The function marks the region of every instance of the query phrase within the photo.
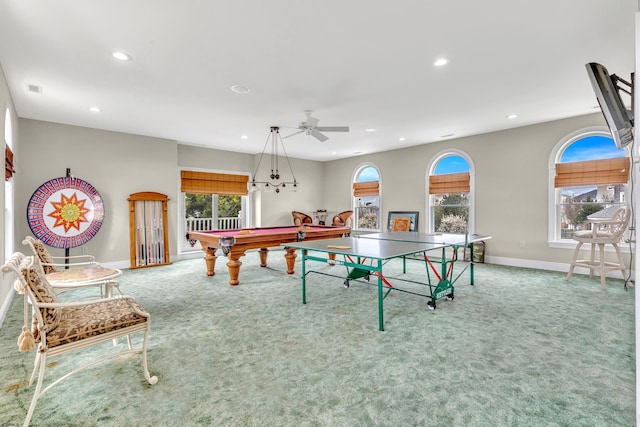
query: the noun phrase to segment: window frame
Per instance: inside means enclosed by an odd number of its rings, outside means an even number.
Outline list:
[[[581,139],[592,136],[601,136],[613,139],[611,134],[608,128],[603,126],[593,126],[580,129],[570,133],[561,139],[554,147],[550,154],[548,167],[549,171],[548,186],[548,232],[547,243],[550,248],[564,248],[568,249],[575,248],[577,242],[572,239],[562,239],[560,221],[561,187],[555,188],[556,165],[560,160],[565,150],[571,145]],[[624,196],[626,201],[631,200],[631,175],[625,186]],[[623,148],[627,157],[631,158],[631,145]],[[633,170],[633,163],[630,169]]]
[[[353,214],[353,223],[352,230],[365,232],[376,231],[382,231],[382,175],[379,167],[375,164],[371,162],[365,162],[360,164],[355,168],[352,176],[350,185],[351,203]],[[354,192],[354,183],[359,182],[357,179],[362,172],[370,167],[376,170],[378,174],[378,181],[379,185],[378,190],[378,226],[376,229],[362,228],[358,228],[357,213],[357,201]]]
[[[435,232],[435,216],[434,211],[435,207],[434,203],[435,199],[435,195],[430,194],[429,190],[430,186],[430,176],[434,174],[436,167],[441,160],[450,156],[457,156],[464,159],[469,167],[470,190],[469,191],[469,208],[468,233],[475,234],[475,166],[470,156],[465,152],[461,150],[452,148],[448,148],[435,154],[431,159],[426,170],[425,185],[427,218],[426,225],[426,232],[431,233]]]

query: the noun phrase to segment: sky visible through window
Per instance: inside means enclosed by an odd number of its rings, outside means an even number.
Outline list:
[[[574,162],[603,159],[625,157],[627,152],[622,148],[617,148],[614,141],[611,137],[599,135],[590,135],[577,140],[569,145],[563,152],[560,159],[560,163],[570,162]],[[571,187],[565,187],[561,189],[563,195],[574,196],[592,191],[598,186],[592,185],[591,186]]]
[[[579,139],[568,146],[561,155],[560,163],[593,160],[601,159],[626,157],[625,149],[618,149],[615,145],[615,143],[611,137],[593,135]]]
[[[444,174],[458,173],[465,172],[469,172],[469,166],[466,160],[460,156],[456,155],[450,155],[441,159],[437,164],[434,173],[435,175]]]
[[[379,175],[377,171],[374,167],[366,167],[359,173],[357,178],[357,182],[363,182],[378,181],[379,179]]]

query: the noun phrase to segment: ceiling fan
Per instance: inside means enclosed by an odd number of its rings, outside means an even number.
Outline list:
[[[319,119],[310,116],[311,111],[307,110],[308,111],[304,111],[307,117],[306,121],[300,123],[297,127],[298,131],[282,138],[287,138],[303,133],[310,135],[323,142],[329,139],[329,138],[320,132],[349,132],[349,126],[318,126]]]

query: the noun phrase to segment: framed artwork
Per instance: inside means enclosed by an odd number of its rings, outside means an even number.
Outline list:
[[[471,261],[470,255],[472,255],[472,259],[474,263],[484,263],[485,254],[485,250],[486,242],[477,242],[473,244],[473,255],[471,252],[470,248],[465,248],[464,251],[463,259],[467,262]]]
[[[418,221],[419,211],[390,211],[388,217],[387,231],[407,231],[418,232]]]
[[[33,194],[28,204],[27,213],[28,224],[36,238],[42,240],[45,244],[57,248],[71,248],[79,246],[89,241],[100,230],[104,217],[104,208],[102,198],[96,189],[85,181],[72,177],[59,177],[48,181],[41,185]]]

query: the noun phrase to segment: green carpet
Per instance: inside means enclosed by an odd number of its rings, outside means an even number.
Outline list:
[[[299,257],[295,275],[287,275],[282,251],[271,252],[269,268],[260,268],[256,251],[244,256],[239,287],[229,287],[225,258],[219,258],[215,277],[206,277],[203,259],[176,262],[168,266],[125,271],[120,281],[123,292],[135,296],[152,316],[148,367],[160,380],[152,387],[144,381],[139,357],[116,358],[76,375],[40,398],[31,425],[126,426],[598,426],[630,426],[635,424],[634,289],[625,290],[621,280],[608,279],[608,291],[601,291],[599,279],[578,275],[565,283],[562,273],[486,265],[476,266],[476,286],[468,286],[468,273],[463,274],[453,301],[439,301],[436,311],[426,310],[427,299],[404,293],[392,293],[385,301],[385,332],[378,332],[376,288],[357,283],[345,290],[341,279],[315,274],[308,276],[307,305],[301,305]],[[22,299],[16,296],[0,333],[1,362],[0,425],[21,425],[34,390],[27,386],[35,352],[19,353],[15,344],[22,322]],[[54,359],[47,379],[111,349],[107,345]],[[410,275],[424,274],[424,265],[410,262]],[[401,274],[401,263],[388,264],[389,273]],[[323,271],[343,272],[343,268],[316,264]]]

